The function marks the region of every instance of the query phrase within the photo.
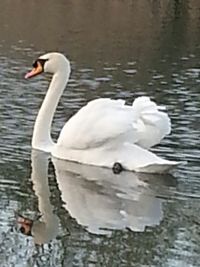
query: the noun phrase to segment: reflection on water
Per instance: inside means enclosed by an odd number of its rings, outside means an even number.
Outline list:
[[[199,236],[199,207],[200,189],[199,174],[200,170],[199,161],[200,145],[199,147],[200,102],[199,91],[200,75],[199,64],[200,44],[199,12],[200,4],[198,0],[179,1],[175,0],[93,1],[27,1],[0,1],[0,30],[1,34],[0,47],[0,123],[0,213],[1,217],[0,228],[0,260],[2,266],[140,266],[199,266],[200,257]],[[40,77],[27,83],[23,78],[30,64],[39,54],[57,50],[64,52],[71,60],[73,69],[69,84],[65,91],[58,108],[52,130],[55,139],[65,121],[89,100],[99,97],[123,98],[130,104],[137,95],[148,95],[157,102],[166,106],[172,121],[172,134],[153,150],[161,156],[180,161],[188,161],[176,170],[172,180],[168,177],[140,177],[127,173],[117,176],[93,169],[89,171],[72,164],[63,166],[62,162],[54,162],[47,167],[48,161],[33,159],[43,170],[44,174],[34,164],[31,177],[31,152],[30,143],[35,117],[47,88],[49,77]],[[25,237],[13,228],[15,210],[29,218],[34,219],[35,214],[43,214],[39,221],[44,228],[43,235],[51,229],[50,242],[41,248],[35,245],[32,237]],[[40,243],[49,241],[47,235]]]
[[[158,175],[138,174],[130,172],[124,172],[119,175],[115,175],[110,169],[102,168],[54,159],[53,160],[56,181],[61,193],[61,198],[63,202],[52,205],[50,202],[51,195],[48,183],[49,175],[49,155],[38,151],[32,151],[32,167],[31,180],[33,183],[33,189],[37,198],[38,204],[38,210],[40,215],[37,219],[32,220],[31,235],[35,244],[45,244],[56,238],[58,235],[59,222],[58,215],[63,223],[69,215],[84,229],[90,233],[98,235],[105,235],[111,237],[113,230],[122,230],[129,229],[134,232],[143,232],[150,228],[158,226],[163,218],[162,204],[166,201],[158,196],[166,186],[175,187],[174,177],[167,175]],[[77,238],[74,230],[70,230],[68,235],[64,235],[73,242]],[[66,209],[65,213],[60,214],[59,209],[62,205]],[[21,221],[19,215],[18,220],[20,227],[25,225]],[[165,198],[170,196],[172,192],[165,193]],[[68,230],[69,222],[62,227]],[[24,249],[29,253],[29,247]],[[29,255],[31,261],[33,256]]]
[[[33,150],[31,159],[32,161],[32,172],[31,179],[33,183],[33,189],[38,199],[38,210],[40,213],[39,219],[31,221],[31,226],[29,226],[31,233],[33,237],[36,244],[42,244],[47,243],[51,240],[56,237],[58,230],[58,218],[53,212],[53,208],[50,202],[50,193],[48,183],[48,155],[41,153],[36,153],[35,154]],[[25,224],[21,223],[21,225],[25,227],[27,225],[27,221]]]
[[[64,206],[71,216],[76,219],[77,223],[85,227],[90,233],[101,234],[108,234],[109,230],[120,229],[129,229],[133,231],[142,232],[148,226],[155,226],[159,224],[163,217],[162,210],[162,199],[156,197],[157,193],[150,189],[147,181],[153,177],[157,177],[161,183],[167,178],[169,182],[174,180],[170,175],[156,176],[145,174],[138,174],[130,172],[124,172],[120,175],[116,175],[109,169],[96,167],[70,162],[53,159],[57,183],[61,193],[61,197],[64,203]],[[33,183],[33,188],[38,199],[38,209],[40,213],[39,219],[33,221],[31,228],[31,234],[34,238],[34,243],[39,244],[46,243],[55,238],[58,228],[58,218],[53,212],[53,208],[50,202],[50,192],[48,184],[48,155],[38,151],[32,151],[32,172],[31,179]]]
[[[148,179],[150,175],[141,175],[129,172],[124,172],[120,175],[116,176],[112,171],[105,168],[101,168],[82,165],[71,162],[62,161],[54,159],[56,177],[61,194],[62,199],[65,207],[73,218],[80,224],[87,227],[87,230],[92,233],[102,234],[114,229],[125,229],[127,228],[137,232],[144,231],[147,226],[155,226],[162,220],[162,200],[156,197],[154,192],[149,189],[149,185],[138,178]]]

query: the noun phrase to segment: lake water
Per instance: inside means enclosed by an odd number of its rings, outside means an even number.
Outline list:
[[[200,145],[199,141],[200,135],[200,62],[200,4],[199,0],[176,1],[170,0],[152,0],[102,1],[98,0],[54,1],[24,1],[20,0],[10,1],[2,0],[0,6],[0,148],[0,267],[51,266],[61,267],[76,266],[143,266],[159,266],[169,267],[200,266]],[[56,139],[61,128],[68,118],[91,99],[102,97],[123,98],[130,104],[136,96],[147,95],[160,104],[165,105],[172,120],[172,133],[153,149],[158,154],[166,158],[184,162],[170,175],[161,176],[136,174],[127,172],[115,176],[111,170],[85,166],[73,163],[51,160],[43,153],[31,152],[31,139],[35,117],[46,91],[50,77],[44,75],[29,81],[24,80],[24,75],[38,55],[48,51],[60,51],[69,57],[73,69],[70,81],[59,104],[52,129],[52,134]],[[26,236],[21,233],[16,222],[16,212],[34,221],[32,236]]]

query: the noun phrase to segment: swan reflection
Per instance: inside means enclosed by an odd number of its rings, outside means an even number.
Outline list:
[[[114,174],[111,169],[102,168],[54,159],[53,160],[58,186],[61,192],[61,197],[64,203],[64,207],[79,224],[86,227],[88,232],[98,234],[105,234],[114,229],[123,229],[127,228],[133,231],[144,231],[146,226],[154,226],[159,224],[163,217],[162,206],[163,200],[156,197],[156,192],[151,190],[148,181],[156,177],[148,174],[141,174],[130,172],[123,172],[119,175]],[[160,182],[165,181],[165,178],[169,180],[170,176],[166,177],[161,177]]]
[[[64,207],[71,216],[76,220],[78,224],[84,227],[88,232],[96,234],[108,234],[115,229],[129,229],[133,231],[144,231],[146,226],[155,226],[159,224],[163,217],[162,204],[164,200],[157,197],[156,190],[151,189],[151,185],[150,180],[156,179],[156,175],[145,174],[141,174],[130,172],[123,172],[119,175],[114,174],[110,169],[96,167],[60,160],[53,158],[52,162],[54,166],[56,178],[61,195]],[[49,201],[50,193],[48,182],[48,156],[44,153],[33,150],[32,157],[32,173],[31,177],[36,196],[38,197],[38,209],[42,215],[40,219],[33,222],[31,229],[31,234],[34,238],[35,243],[40,244],[45,243],[56,237],[58,230],[58,218],[53,212],[53,208]],[[26,222],[22,220],[28,219],[21,216],[18,221],[24,228],[25,235],[30,229],[26,229]],[[164,180],[170,182],[169,175],[167,177],[163,176],[158,177],[159,183],[163,184]]]
[[[48,155],[44,153],[36,151],[32,151],[31,159],[32,161],[32,170],[31,179],[33,183],[33,187],[35,194],[38,198],[38,209],[41,215],[34,220],[29,219],[19,215],[17,220],[20,225],[20,231],[26,235],[30,235],[34,237],[34,242],[41,245],[42,244],[47,243],[54,238],[55,238],[58,232],[59,221],[57,216],[53,212],[53,208],[50,202],[50,192],[48,182],[48,167],[49,163],[48,159]]]

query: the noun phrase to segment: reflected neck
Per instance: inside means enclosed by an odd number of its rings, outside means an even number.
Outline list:
[[[68,81],[70,72],[70,68],[68,68],[68,71],[57,71],[53,76],[49,87],[46,95],[43,102],[38,114],[35,122],[32,140],[32,146],[33,148],[47,152],[51,152],[52,148],[54,144],[51,137],[51,127],[54,114],[60,98],[63,92]]]

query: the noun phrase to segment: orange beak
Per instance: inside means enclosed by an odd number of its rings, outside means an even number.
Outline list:
[[[25,75],[25,79],[27,79],[35,76],[43,72],[43,68],[40,62],[38,60],[37,62],[37,67],[35,67],[29,72]]]

